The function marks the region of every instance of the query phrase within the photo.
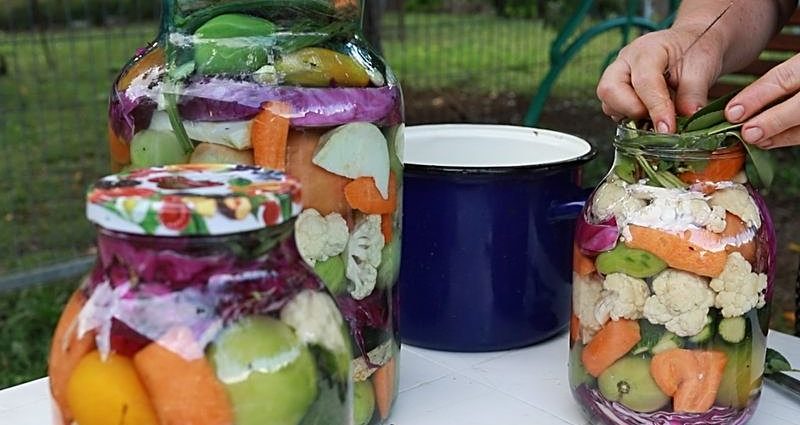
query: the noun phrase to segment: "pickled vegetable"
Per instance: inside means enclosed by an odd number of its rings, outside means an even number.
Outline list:
[[[718,425],[747,422],[760,395],[774,263],[774,230],[762,200],[753,187],[755,175],[770,177],[769,165],[760,154],[746,153],[738,134],[739,126],[725,122],[721,101],[711,103],[694,117],[679,119],[678,135],[652,133],[649,123],[630,122],[620,126],[615,144],[618,151],[611,171],[588,201],[578,220],[573,261],[573,322],[570,327],[570,384],[576,398],[594,423],[674,423]],[[744,174],[746,161],[759,162],[761,169],[757,174]],[[613,317],[608,311],[624,312]]]

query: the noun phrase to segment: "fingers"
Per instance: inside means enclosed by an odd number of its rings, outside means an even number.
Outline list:
[[[767,106],[780,99],[795,94],[800,88],[800,54],[795,56],[775,67],[744,89],[728,103],[725,112],[726,118],[731,122],[737,123],[745,121]]]
[[[617,60],[610,65],[604,72],[598,84],[596,93],[602,104],[602,108],[604,113],[616,121],[618,121],[624,117],[636,119],[647,117],[647,110],[645,106],[641,101],[631,85],[630,76],[630,68],[626,62],[622,60]]]
[[[795,131],[800,130],[800,94],[795,94],[794,96],[760,113],[746,122],[743,126],[741,132],[745,141],[765,148],[798,144],[800,144],[800,140],[790,140],[788,135],[800,135]]]
[[[644,104],[655,127],[660,132],[672,132],[676,128],[675,121],[675,107],[672,101],[664,74],[666,67],[668,54],[655,54],[648,52],[646,59],[640,54],[634,59],[635,63],[631,65],[631,84],[642,103]],[[661,57],[663,60],[656,59]]]
[[[758,144],[758,146],[764,149],[771,149],[790,146],[800,145],[800,127],[794,127],[789,129]]]

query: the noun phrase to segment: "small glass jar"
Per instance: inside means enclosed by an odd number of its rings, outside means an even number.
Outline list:
[[[57,326],[51,349],[48,371],[57,424],[98,425],[116,424],[135,425],[200,424],[217,425],[264,424],[350,424],[352,404],[351,353],[346,323],[324,285],[304,263],[295,246],[293,234],[295,216],[300,212],[300,184],[282,174],[253,166],[191,165],[152,168],[105,177],[92,186],[87,195],[87,217],[97,225],[97,264],[70,299]]]
[[[616,155],[612,169],[590,197],[577,223],[573,268],[573,311],[570,335],[569,375],[572,393],[593,422],[609,424],[630,423],[743,424],[753,415],[761,389],[776,252],[773,224],[763,198],[752,188],[745,171],[746,151],[736,138],[693,141],[692,145],[714,146],[713,150],[674,148],[681,136],[656,134],[620,126],[615,141]]]
[[[303,211],[295,224],[299,253],[333,292],[351,329],[354,351],[353,366],[358,390],[375,403],[375,409],[356,412],[356,425],[386,421],[395,397],[399,347],[394,308],[401,249],[403,110],[401,89],[393,72],[362,36],[362,0],[237,1],[163,0],[163,14],[159,37],[128,63],[111,88],[109,114],[109,148],[113,170],[131,170],[149,166],[185,163],[220,163],[253,164],[287,172],[301,182]]]

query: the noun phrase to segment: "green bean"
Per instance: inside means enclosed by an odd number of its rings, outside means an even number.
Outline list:
[[[727,121],[724,116],[724,111],[720,110],[718,111],[714,111],[704,115],[691,119],[686,122],[684,129],[685,133],[708,128]]]

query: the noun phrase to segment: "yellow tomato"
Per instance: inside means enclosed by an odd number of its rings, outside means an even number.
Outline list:
[[[102,360],[98,351],[93,351],[81,359],[69,380],[67,390],[67,400],[74,417],[74,421],[79,425],[158,425],[155,413],[144,388],[137,375],[132,362],[129,358],[111,353],[106,361]]]

